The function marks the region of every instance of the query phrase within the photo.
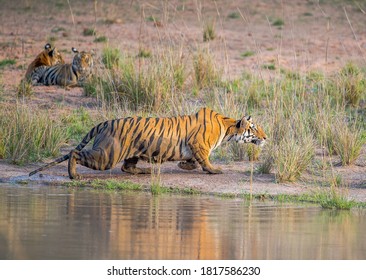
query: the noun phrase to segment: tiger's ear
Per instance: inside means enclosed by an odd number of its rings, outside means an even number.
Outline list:
[[[79,51],[75,48],[73,47],[71,48],[72,52],[77,53],[79,53]]]
[[[55,50],[56,49],[51,49],[48,53],[49,56],[52,57],[54,56]]]
[[[247,120],[248,119],[244,116],[241,120],[238,120],[236,124],[236,128],[238,128],[242,127],[242,128],[246,127],[247,123],[248,120],[249,122],[249,119]]]
[[[250,116],[248,116],[247,119],[247,121],[251,122],[252,121],[252,117]]]
[[[47,50],[51,48],[51,44],[49,43],[47,43],[44,48],[46,49],[44,50]]]

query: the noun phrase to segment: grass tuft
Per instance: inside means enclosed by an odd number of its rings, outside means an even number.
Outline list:
[[[217,69],[214,60],[213,56],[207,51],[202,50],[197,52],[197,53],[193,58],[194,79],[196,87],[199,89],[206,88],[211,88],[221,84],[222,76],[221,71]]]
[[[120,63],[122,62],[122,54],[120,50],[121,49],[115,48],[105,47],[102,52],[102,61],[106,68],[108,69],[112,69],[116,67],[120,67]]]
[[[245,51],[247,52],[243,52],[241,55],[241,57],[246,58],[244,57],[249,57],[255,55],[255,52],[253,51]]]
[[[216,38],[215,30],[215,26],[213,21],[209,21],[211,22],[207,22],[204,26],[203,33],[203,41],[205,42],[213,40]]]
[[[95,42],[108,42],[108,37],[104,36],[99,36],[95,38],[94,41]]]
[[[25,79],[22,79],[19,84],[17,88],[17,95],[20,97],[27,97],[32,96],[34,92],[33,93],[33,88],[31,82]]]
[[[332,142],[333,148],[335,153],[340,156],[340,159],[343,166],[349,165],[355,162],[360,155],[362,147],[366,142],[366,138],[362,134],[363,129],[356,127],[356,124],[349,124],[343,119],[337,119],[336,122],[331,124],[331,132]]]
[[[5,68],[7,66],[16,64],[16,60],[14,59],[4,59],[0,61],[0,69],[3,68]]]
[[[283,26],[285,24],[284,20],[280,18],[278,18],[276,19],[272,22],[273,27],[274,26],[280,27]]]
[[[238,12],[231,12],[228,16],[229,19],[236,19],[240,18],[240,13]]]
[[[66,135],[65,131],[60,125],[60,124],[52,120],[47,112],[34,111],[33,109],[22,105],[18,105],[14,108],[0,111],[0,127],[2,127],[2,132],[0,135],[0,158],[8,159],[15,164],[23,164],[38,161],[47,157],[54,157],[58,155],[60,147],[65,143]]]
[[[85,28],[83,31],[83,35],[86,36],[95,36],[96,34],[96,30],[93,28]]]
[[[346,104],[354,107],[358,107],[361,99],[366,96],[366,81],[364,75],[357,66],[351,63],[349,63],[340,70],[340,76],[338,82],[338,89],[344,97]]]

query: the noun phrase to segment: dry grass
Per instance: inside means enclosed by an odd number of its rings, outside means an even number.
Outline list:
[[[2,132],[0,136],[0,158],[9,159],[12,163],[19,164],[23,164],[28,162],[37,161],[45,157],[55,156],[58,155],[61,147],[66,141],[66,133],[59,123],[51,120],[49,114],[34,109],[22,104],[18,104],[15,108],[2,109],[0,112],[0,125],[2,128]]]

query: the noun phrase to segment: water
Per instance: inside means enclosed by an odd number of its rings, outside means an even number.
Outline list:
[[[345,211],[325,210],[315,205],[295,205],[255,202],[250,205],[242,200],[223,199],[207,196],[193,196],[163,195],[155,197],[147,193],[135,192],[112,192],[83,189],[73,190],[61,187],[4,185],[0,186],[0,259],[366,259],[366,253],[366,210]]]

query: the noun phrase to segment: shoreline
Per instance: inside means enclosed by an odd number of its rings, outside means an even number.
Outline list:
[[[174,193],[196,195],[209,195],[226,198],[241,198],[247,200],[252,198],[258,200],[272,200],[282,202],[307,202],[321,204],[331,193],[330,186],[317,185],[315,181],[304,180],[294,183],[276,183],[274,174],[259,174],[254,172],[251,185],[250,162],[238,162],[219,165],[225,173],[214,175],[208,174],[200,170],[190,171],[180,170],[174,162],[165,163],[161,165],[161,174],[147,174],[133,175],[121,172],[118,167],[107,171],[97,171],[78,166],[79,173],[84,177],[80,180],[69,180],[67,173],[67,164],[63,163],[58,166],[29,177],[28,173],[40,164],[33,164],[28,167],[12,165],[0,160],[0,184],[33,185],[47,186],[54,185],[73,188],[85,188],[107,190],[126,190],[149,191],[153,194]],[[366,208],[366,190],[362,185],[362,180],[360,185],[351,186],[346,189],[339,189],[339,194],[347,200],[353,202],[352,208]],[[141,165],[148,165],[146,162]]]

